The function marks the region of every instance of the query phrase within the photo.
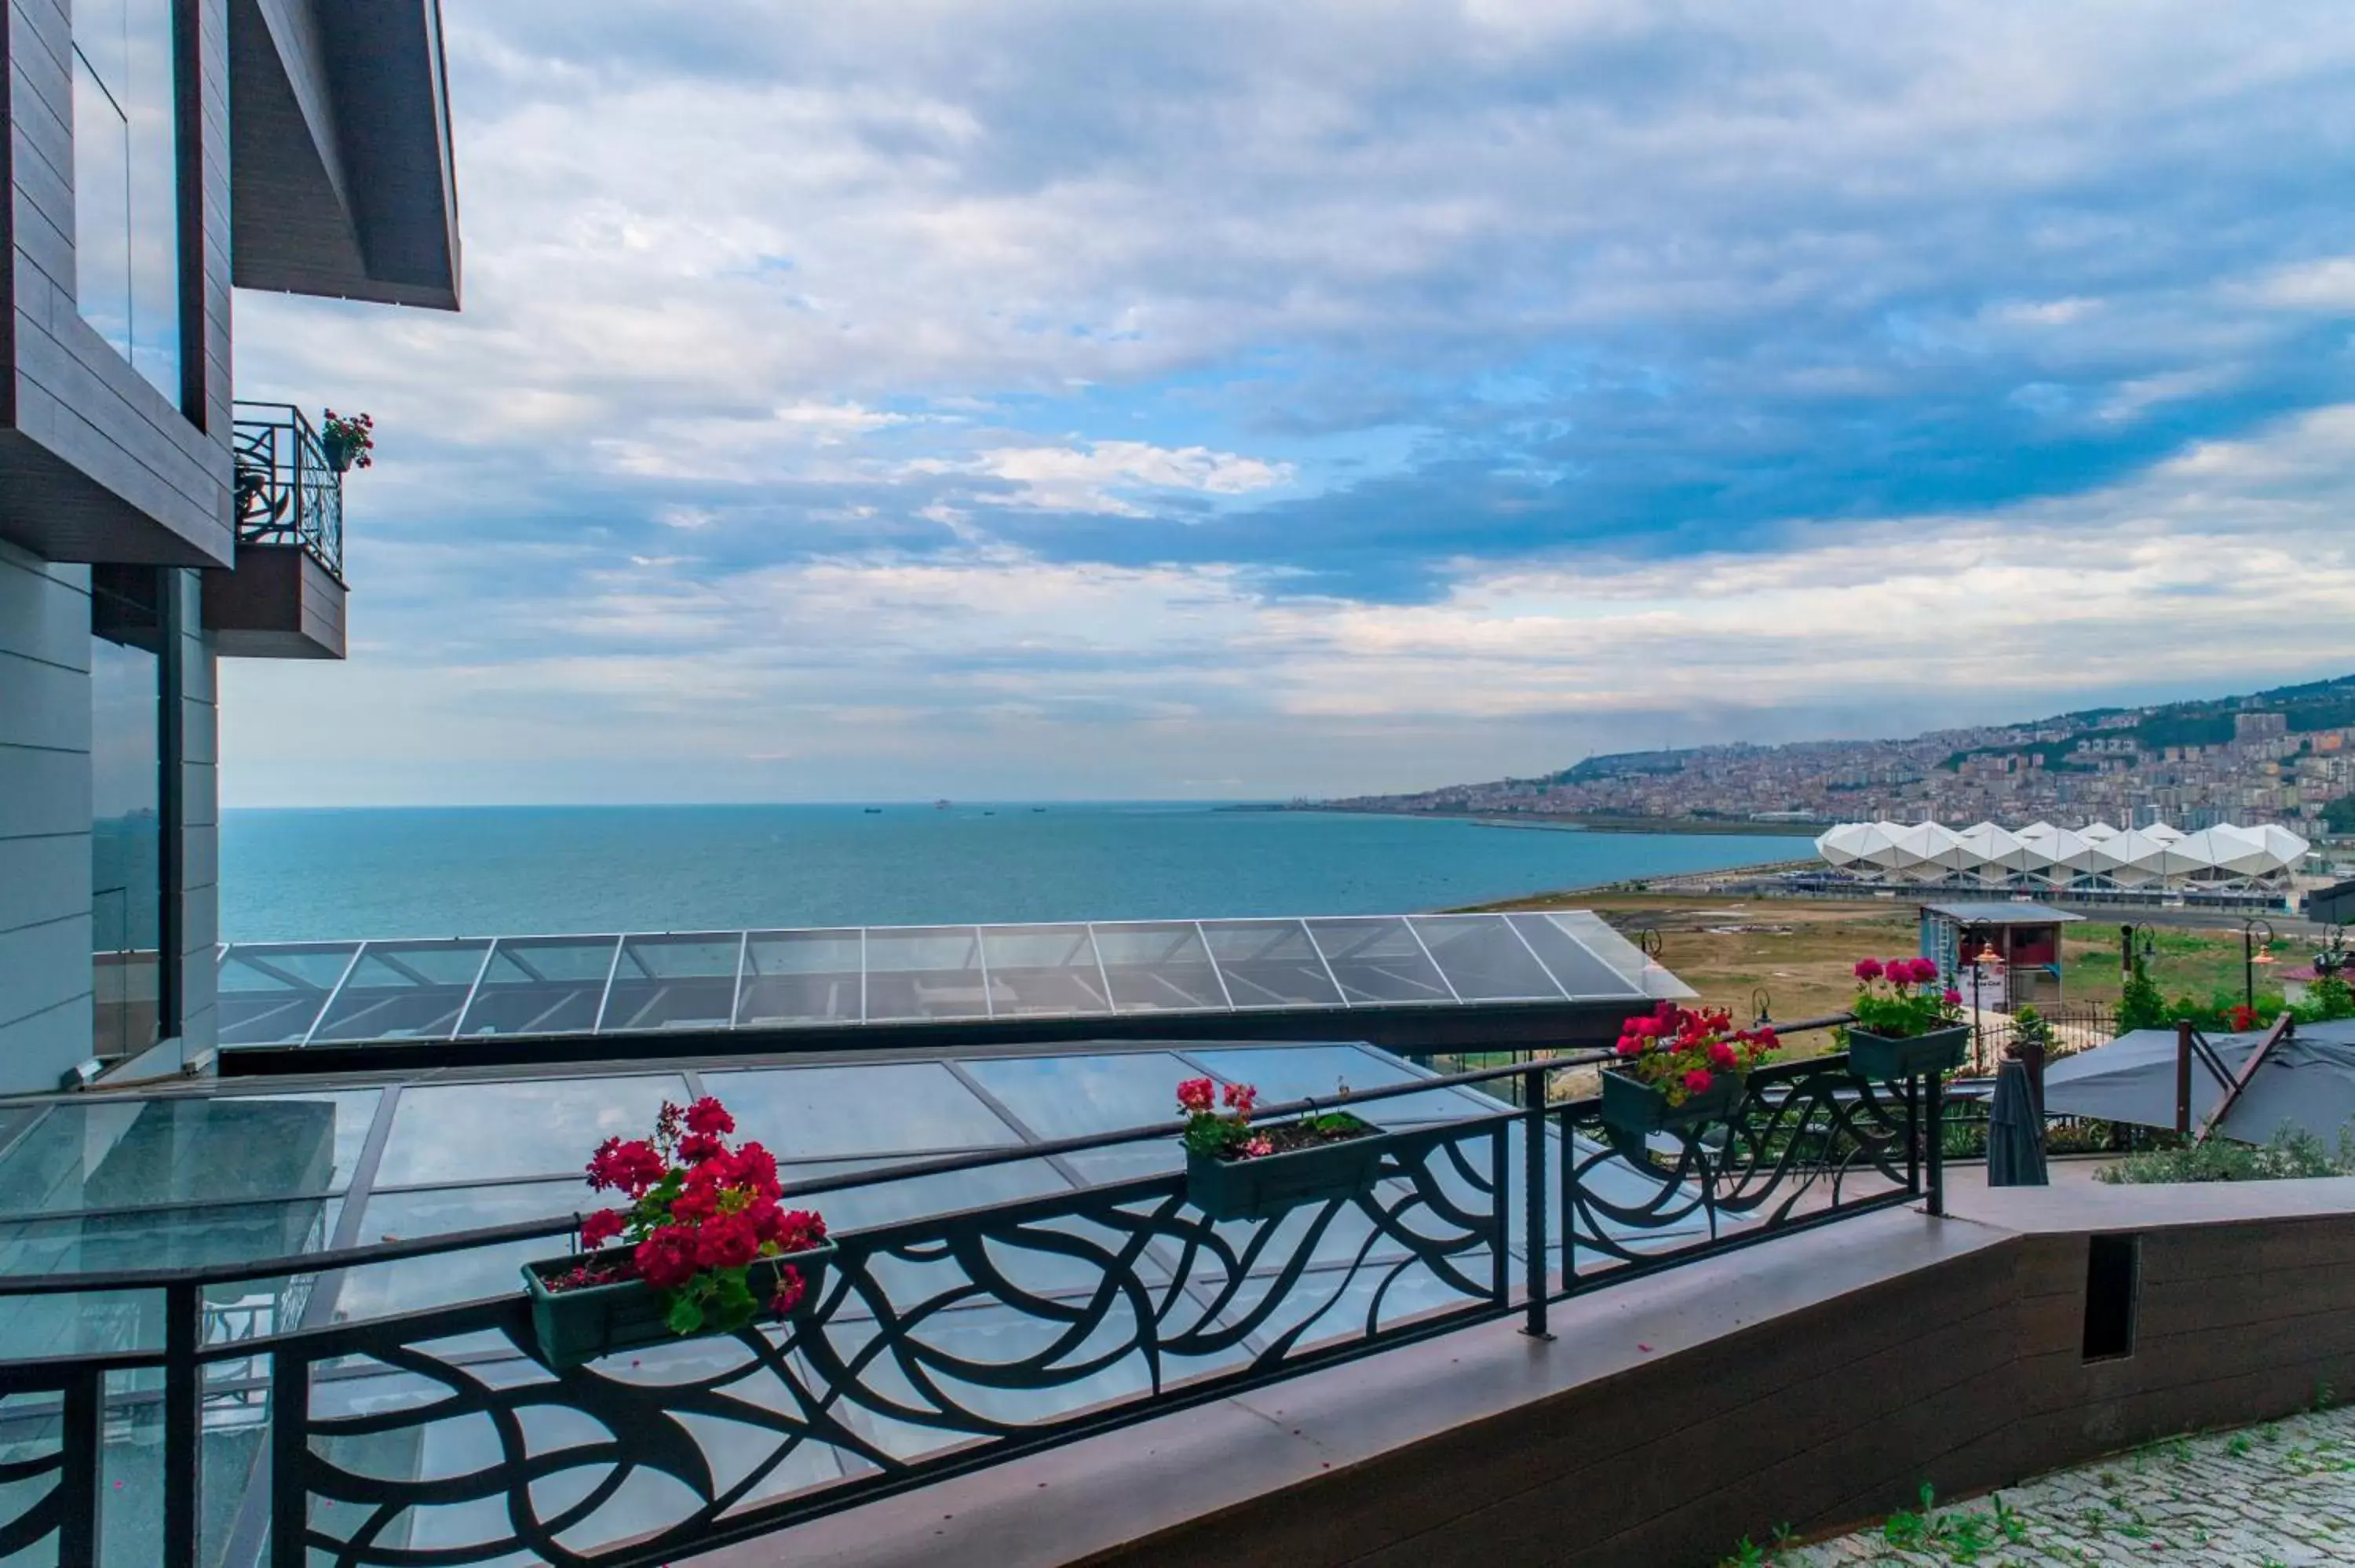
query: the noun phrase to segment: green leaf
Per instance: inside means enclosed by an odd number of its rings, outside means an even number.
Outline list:
[[[682,1292],[674,1297],[666,1316],[666,1324],[674,1334],[683,1336],[696,1333],[703,1328],[706,1317],[704,1308],[692,1296]]]

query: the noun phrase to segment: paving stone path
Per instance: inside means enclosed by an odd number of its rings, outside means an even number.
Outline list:
[[[1881,1528],[1808,1546],[1752,1555],[1745,1560],[1788,1568],[1845,1568],[1850,1564],[1976,1565],[2199,1564],[2227,1568],[2302,1568],[2306,1564],[2355,1563],[2355,1404],[2226,1433],[2172,1439],[1965,1503],[1893,1518]]]

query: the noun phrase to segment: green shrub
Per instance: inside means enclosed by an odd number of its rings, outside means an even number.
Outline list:
[[[2152,980],[2142,959],[2137,957],[2131,975],[2124,984],[2116,1024],[2121,1032],[2162,1028],[2170,1022],[2165,1000],[2156,982]]]
[[[2285,1127],[2268,1143],[2257,1147],[2217,1137],[2202,1144],[2132,1155],[2097,1172],[2097,1180],[2113,1184],[2203,1182],[2325,1177],[2355,1174],[2355,1135],[2343,1131],[2335,1154],[2316,1136]]]

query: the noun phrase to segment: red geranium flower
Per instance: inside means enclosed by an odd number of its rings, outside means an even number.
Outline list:
[[[582,1218],[580,1235],[584,1248],[594,1249],[619,1236],[624,1228],[625,1221],[623,1214],[618,1211],[608,1209],[595,1212]]]
[[[1688,1090],[1698,1093],[1707,1090],[1714,1081],[1712,1074],[1705,1068],[1695,1068],[1684,1074],[1683,1082]]]

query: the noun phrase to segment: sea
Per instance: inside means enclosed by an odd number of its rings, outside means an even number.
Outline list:
[[[221,826],[222,939],[235,941],[1416,912],[1593,885],[1803,857],[1807,842],[1789,836],[1634,834],[1487,826],[1466,821],[1223,808],[1198,803],[681,806],[229,810]]]

